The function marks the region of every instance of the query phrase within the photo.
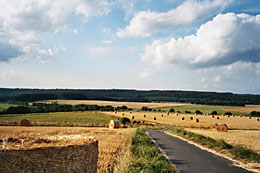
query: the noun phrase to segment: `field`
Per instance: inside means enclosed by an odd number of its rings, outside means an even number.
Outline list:
[[[105,115],[99,112],[60,112],[56,113],[49,113],[23,114],[11,115],[7,114],[3,115],[0,115],[0,123],[5,124],[18,124],[19,121],[23,119],[29,119],[32,123],[34,125],[44,125],[65,126],[96,126],[103,127],[107,126],[110,120],[116,118],[115,116],[111,116]]]
[[[58,146],[70,144],[81,144],[85,140],[93,137],[98,140],[99,147],[98,166],[98,172],[104,172],[109,169],[109,170],[113,169],[117,170],[118,169],[116,165],[125,163],[119,163],[123,161],[120,156],[124,154],[123,151],[127,150],[127,144],[131,144],[131,140],[133,129],[120,129],[116,130],[105,128],[95,128],[73,127],[18,127],[0,126],[0,138],[3,139],[9,138],[28,139],[38,138],[45,139],[57,139],[62,141],[62,143],[57,142],[53,144],[44,144],[40,143],[36,144],[35,143],[26,145],[25,144],[17,145],[0,145],[0,150],[12,150],[29,149],[37,147],[49,147],[54,145]],[[64,144],[64,139],[67,140]]]
[[[203,115],[187,114],[180,114],[176,115],[176,113],[170,113],[168,116],[166,112],[161,113],[147,112],[116,112],[118,113],[110,112],[104,112],[108,115],[112,115],[122,117],[126,117],[131,118],[133,115],[136,120],[144,120],[154,122],[182,127],[202,127],[206,128],[210,127],[210,125],[214,123],[219,123],[217,124],[223,123],[227,124],[229,128],[236,129],[256,129],[260,130],[260,121],[259,121],[254,117],[253,116],[250,120],[249,117],[231,116],[232,117],[224,116],[226,117],[220,116],[214,116],[214,118],[211,117],[213,116],[207,115],[208,116]],[[194,121],[199,118],[199,122]],[[190,117],[193,117],[193,120],[190,119]],[[156,120],[154,120],[154,117],[156,117]],[[184,120],[182,120],[182,117],[184,117]],[[146,115],[146,117],[143,116]],[[219,117],[219,119],[216,118]]]
[[[199,129],[185,128],[186,131],[189,131],[194,133],[204,135],[202,136],[210,137],[217,140],[222,139],[229,144],[238,146],[239,145],[256,152],[256,153],[260,154],[260,131],[248,130],[229,130],[229,131],[225,133],[221,133],[217,131],[214,129]]]
[[[125,105],[126,106],[130,108],[140,108],[144,106],[151,108],[166,107],[179,106],[186,105],[190,105],[187,103],[180,103],[162,102],[159,103],[155,102],[148,103],[142,102],[124,102],[108,101],[90,100],[48,100],[46,101],[38,101],[41,103],[51,103],[56,102],[59,104],[64,104],[77,105],[81,104],[92,105],[96,105],[103,106],[110,105],[114,107],[121,106]]]
[[[4,103],[0,103],[0,111],[4,110],[11,106],[16,106],[16,105]]]

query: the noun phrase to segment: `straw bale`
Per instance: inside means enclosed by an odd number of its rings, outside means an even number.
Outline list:
[[[210,128],[213,129],[217,129],[218,125],[217,123],[214,123],[210,125]]]
[[[20,121],[20,126],[31,126],[32,125],[30,121],[31,120],[23,119]]]
[[[228,130],[228,126],[225,124],[220,124],[219,126],[218,124],[217,131],[223,132],[227,132]]]
[[[114,129],[115,128],[119,128],[119,122],[114,120],[111,120],[109,124],[109,128]]]

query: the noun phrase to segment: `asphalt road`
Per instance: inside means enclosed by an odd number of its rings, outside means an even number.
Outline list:
[[[206,151],[199,148],[194,145],[190,144],[186,141],[180,139],[176,137],[169,135],[165,133],[161,130],[152,130],[147,132],[150,136],[156,143],[166,154],[170,160],[177,168],[180,173],[187,173],[185,172],[192,173],[249,173],[250,171],[234,166],[232,166],[232,162],[229,160]]]

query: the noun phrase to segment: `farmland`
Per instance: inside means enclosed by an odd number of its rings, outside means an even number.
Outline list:
[[[115,116],[108,116],[103,114],[99,112],[60,112],[56,113],[40,113],[32,114],[4,115],[0,115],[0,123],[5,124],[5,123],[9,124],[15,122],[17,124],[22,119],[29,119],[32,123],[34,125],[44,125],[65,126],[93,126],[104,127],[108,124],[111,119],[115,119]]]
[[[110,112],[104,112],[108,115],[112,115],[120,117],[125,117],[132,118],[133,115],[136,121],[137,120],[144,120],[153,122],[158,123],[172,125],[182,127],[201,127],[206,128],[210,127],[211,124],[216,123],[223,123],[227,124],[229,128],[236,129],[256,129],[260,130],[260,121],[257,121],[257,118],[253,117],[250,119],[249,117],[231,116],[230,117],[226,116],[214,116],[214,118],[210,115],[204,116],[206,115],[185,114],[181,114],[171,113],[168,115],[164,112],[157,113],[153,112],[117,112],[118,113]],[[200,122],[196,122],[196,119],[200,120],[198,121]],[[156,117],[156,120],[154,120],[154,117]],[[191,120],[191,117],[193,117],[193,120]],[[146,117],[143,116],[146,115]],[[219,119],[216,118],[219,117]],[[181,119],[184,118],[184,120]]]
[[[127,143],[131,144],[131,138],[133,129],[124,129],[116,130],[105,128],[95,128],[73,127],[10,127],[0,126],[0,138],[3,139],[12,137],[13,138],[18,138],[25,139],[30,138],[31,140],[35,138],[48,139],[58,139],[59,141],[54,143],[46,144],[36,144],[34,143],[30,145],[23,144],[21,145],[0,145],[0,150],[12,150],[31,149],[37,147],[43,147],[58,146],[72,144],[81,144],[86,138],[93,137],[99,141],[99,147],[98,172],[104,172],[110,169],[121,169],[115,166],[118,165],[123,165],[126,163],[118,163],[124,160],[119,159],[121,155],[124,155],[123,151],[126,152],[127,148]],[[64,143],[64,139],[70,139],[65,142]]]

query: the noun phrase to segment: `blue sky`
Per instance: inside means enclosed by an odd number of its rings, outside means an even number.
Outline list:
[[[77,0],[73,1],[67,0],[14,0],[10,1],[0,0],[0,6],[6,9],[0,11],[0,87],[31,88],[111,88],[142,89],[147,90],[154,89],[211,91],[260,94],[260,0],[254,0],[114,0]]]

